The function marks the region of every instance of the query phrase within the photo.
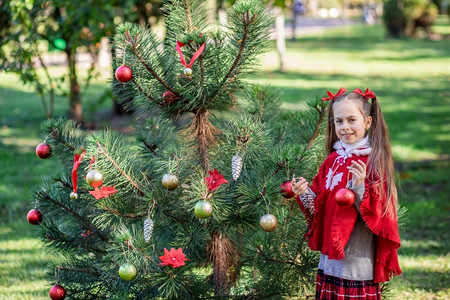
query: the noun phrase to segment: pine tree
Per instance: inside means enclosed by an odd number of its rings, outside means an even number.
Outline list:
[[[119,26],[114,41],[117,54],[116,67],[131,68],[132,75],[126,72],[119,75],[114,87],[115,94],[137,113],[136,136],[122,135],[112,131],[84,132],[70,121],[50,120],[44,124],[46,140],[61,163],[63,172],[51,176],[35,193],[36,208],[44,214],[40,226],[42,239],[46,247],[55,253],[57,258],[49,269],[57,284],[63,287],[71,299],[176,299],[237,298],[241,299],[276,298],[303,295],[313,287],[318,255],[307,249],[304,237],[307,227],[303,216],[289,191],[280,192],[280,186],[297,174],[311,178],[324,154],[317,148],[325,107],[319,99],[312,99],[303,110],[292,112],[281,110],[277,91],[269,87],[251,84],[247,76],[257,69],[259,54],[268,49],[268,38],[271,21],[264,6],[257,0],[240,0],[229,10],[227,28],[215,28],[205,22],[205,9],[201,0],[168,1],[165,8],[167,32],[163,40],[146,28],[126,23]],[[180,63],[182,57],[186,60],[186,66]]]

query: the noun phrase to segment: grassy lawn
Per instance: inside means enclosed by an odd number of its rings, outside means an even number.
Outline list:
[[[386,38],[382,27],[354,26],[330,30],[322,34],[307,35],[294,42],[288,42],[288,70],[285,74],[276,71],[278,59],[275,52],[268,53],[262,60],[263,71],[250,79],[279,88],[283,106],[287,109],[300,109],[305,101],[317,96],[324,96],[326,90],[336,91],[342,86],[348,89],[369,87],[376,92],[390,129],[394,152],[397,162],[400,191],[400,203],[408,209],[401,231],[403,245],[400,251],[400,263],[404,273],[391,281],[390,289],[394,299],[448,299],[450,295],[450,236],[448,232],[449,212],[448,196],[450,192],[450,93],[449,87],[450,40],[395,40]],[[39,160],[34,153],[35,146],[43,140],[38,127],[44,116],[39,99],[30,87],[23,86],[14,75],[0,73],[0,263],[0,299],[48,299],[49,284],[46,274],[50,254],[41,249],[35,235],[36,228],[26,222],[26,213],[33,207],[32,188],[41,182],[42,177],[51,176],[59,166],[56,160]],[[98,78],[87,91],[85,108],[88,121],[94,117],[87,107],[96,107],[96,100],[108,86],[105,79]],[[57,97],[55,116],[65,115],[68,105],[68,99]],[[438,32],[448,33],[450,26],[446,23],[440,23]],[[110,105],[105,103],[98,107],[104,110]]]

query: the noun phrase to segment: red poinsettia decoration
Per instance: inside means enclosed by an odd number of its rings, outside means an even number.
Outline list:
[[[206,179],[206,183],[209,190],[211,192],[217,189],[223,184],[228,182],[221,173],[218,172],[217,169],[214,169],[214,171],[208,171],[210,175],[211,176],[204,178]]]
[[[108,197],[111,194],[113,194],[117,192],[117,190],[115,190],[115,186],[112,187],[102,186],[100,190],[97,186],[94,191],[89,191],[89,193],[93,195],[97,200],[99,199]]]
[[[185,261],[190,259],[186,258],[184,253],[182,252],[182,248],[176,249],[172,248],[169,252],[165,247],[164,249],[164,255],[159,257],[162,262],[163,263],[159,263],[159,265],[163,265],[167,266],[167,265],[171,266],[175,268],[185,265]]]

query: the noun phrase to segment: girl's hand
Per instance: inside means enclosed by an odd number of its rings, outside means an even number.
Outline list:
[[[366,169],[367,169],[366,165],[363,161],[359,160],[357,162],[353,160],[351,166],[347,167],[352,175],[352,186],[356,186],[361,184],[364,180],[366,177]]]
[[[293,177],[292,184],[292,190],[296,195],[300,195],[306,192],[309,184],[308,183],[303,177],[299,177],[297,180],[294,178]]]

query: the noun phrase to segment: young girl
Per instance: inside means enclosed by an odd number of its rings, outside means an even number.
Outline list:
[[[396,212],[397,196],[394,180],[394,170],[388,131],[375,94],[367,89],[364,94],[359,88],[349,94],[342,87],[335,95],[327,91],[328,97],[324,101],[331,100],[328,110],[328,122],[326,132],[326,149],[328,156],[321,166],[311,185],[302,177],[293,180],[293,191],[298,195],[296,199],[307,219],[309,230],[307,234],[309,248],[321,252],[316,283],[316,299],[381,299],[379,283],[388,281],[391,276],[399,275],[401,271],[398,263],[397,250],[400,246]],[[336,203],[335,195],[338,190],[346,187],[352,190],[355,196],[355,202],[349,206],[341,206]]]

